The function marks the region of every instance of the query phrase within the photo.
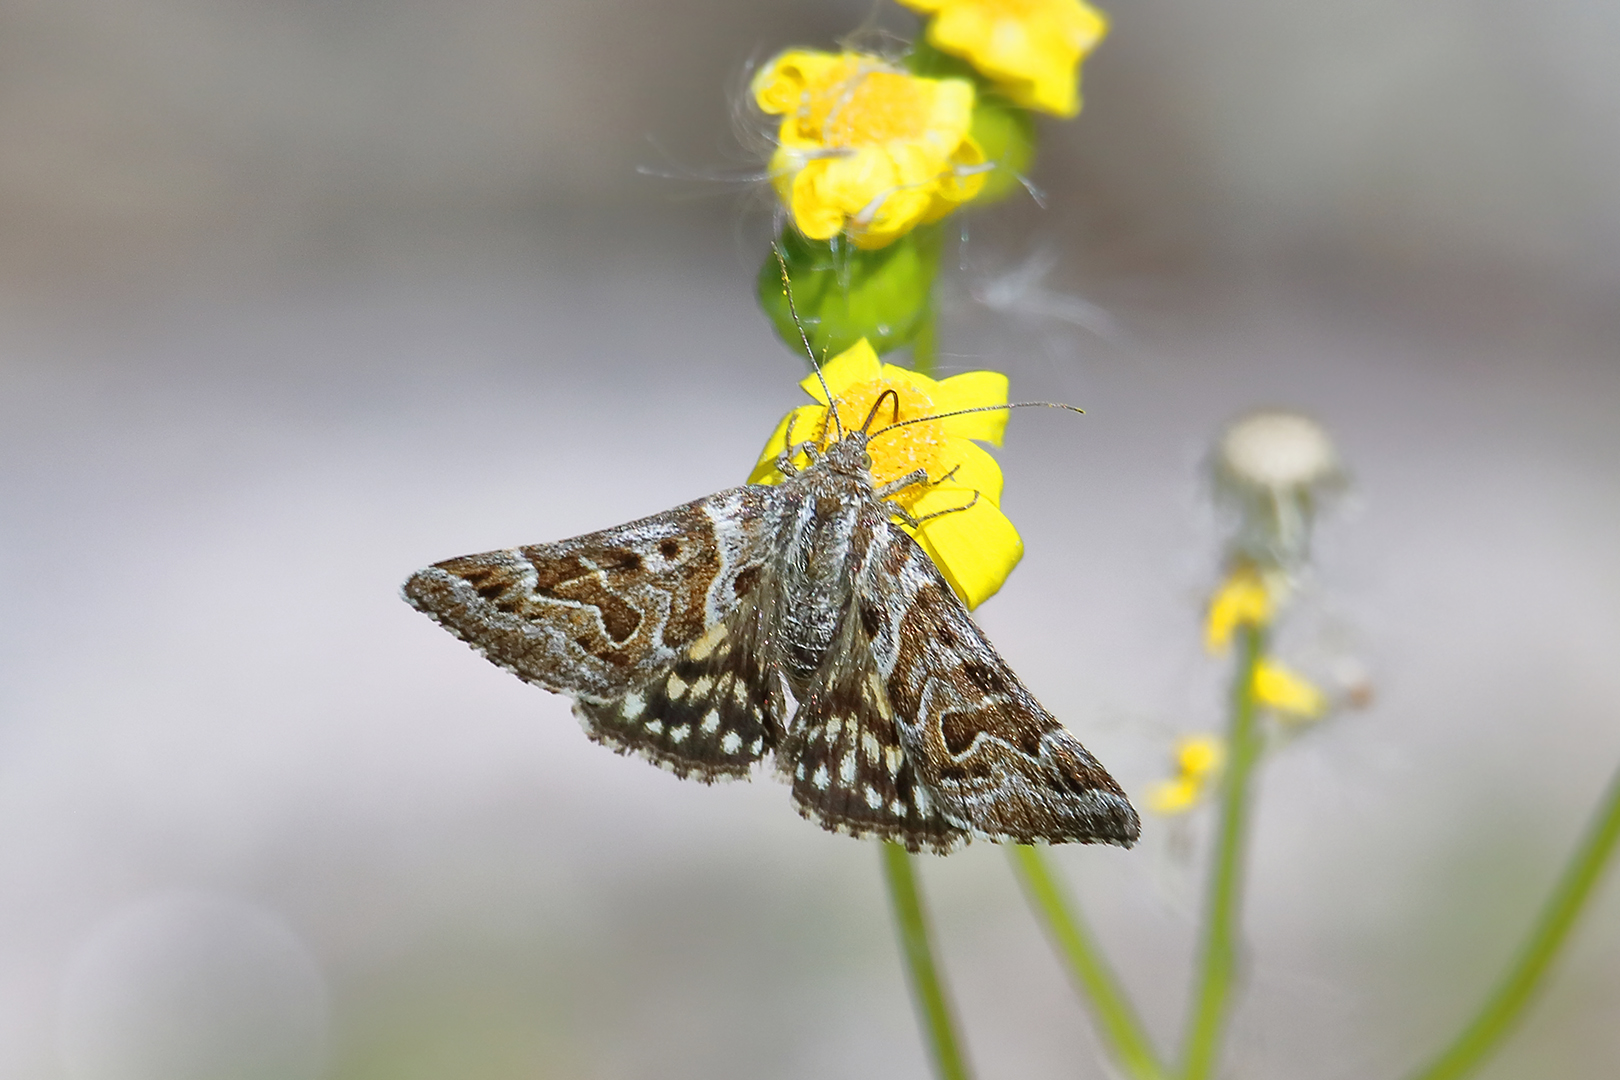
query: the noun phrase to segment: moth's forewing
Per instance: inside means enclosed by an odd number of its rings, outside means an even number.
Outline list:
[[[1140,834],[1139,818],[1117,783],[1069,732],[1042,707],[993,648],[922,548],[897,528],[893,539],[868,578],[860,602],[891,596],[904,598],[893,637],[897,653],[885,684],[906,753],[948,820],[976,835],[997,841],[1024,843],[1102,842],[1130,846]]]

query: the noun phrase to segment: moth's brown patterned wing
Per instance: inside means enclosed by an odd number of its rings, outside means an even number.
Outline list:
[[[907,758],[944,816],[955,826],[992,841],[1024,843],[1102,842],[1130,846],[1140,834],[1139,818],[1116,782],[1086,749],[1040,705],[995,651],[925,553],[912,539],[891,525],[889,542],[868,561],[857,599],[880,665],[886,671],[885,688],[897,719],[898,736]]]
[[[606,704],[577,699],[574,709],[591,738],[619,752],[638,754],[681,776],[707,781],[744,777],[767,749],[774,749],[771,685],[761,660],[766,648],[754,587],[725,620],[714,624],[667,668]]]
[[[967,833],[948,822],[921,782],[899,739],[894,712],[857,608],[850,607],[812,687],[793,719],[792,728],[777,756],[778,768],[790,783],[795,806],[803,816],[833,831],[853,836],[899,841],[912,851],[927,850],[943,854],[967,842]]]
[[[680,773],[708,779],[745,774],[769,743],[764,680],[747,644],[757,630],[748,600],[766,571],[765,524],[773,489],[754,486],[732,489],[641,520],[573,539],[445,560],[414,574],[404,585],[404,598],[499,666],[546,689],[569,695],[588,734],[621,752],[638,752]]]

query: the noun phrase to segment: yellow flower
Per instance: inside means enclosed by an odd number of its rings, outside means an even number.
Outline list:
[[[1214,735],[1187,735],[1178,739],[1175,756],[1175,776],[1157,783],[1149,791],[1145,800],[1150,809],[1160,814],[1171,815],[1189,810],[1199,802],[1218,777],[1225,763],[1226,749],[1224,742]]]
[[[1256,667],[1253,684],[1256,701],[1288,718],[1302,720],[1313,720],[1323,715],[1327,707],[1326,697],[1313,683],[1282,665],[1263,658]]]
[[[1108,32],[1107,16],[1080,0],[899,0],[909,8],[934,16],[927,29],[927,40],[941,51],[965,57],[1018,105],[1070,118],[1079,112],[1078,66]]]
[[[997,591],[1024,553],[1018,532],[998,507],[1003,483],[1000,467],[973,439],[1000,445],[1007,422],[1006,410],[971,413],[884,430],[895,422],[982,406],[1007,404],[1008,381],[1003,374],[987,371],[969,372],[938,381],[904,368],[882,363],[864,338],[825,364],[822,371],[844,432],[860,430],[881,395],[892,389],[898,397],[897,407],[885,402],[874,423],[868,447],[873,483],[880,487],[922,468],[931,483],[914,485],[896,494],[892,501],[915,518],[928,518],[918,527],[901,524],[925,549],[958,596],[972,609]],[[779,483],[783,479],[774,462],[787,447],[790,428],[794,442],[813,441],[823,449],[838,438],[821,382],[813,374],[800,383],[816,402],[796,409],[782,420],[765,446],[748,480],[753,483]],[[802,453],[795,464],[807,463]]]
[[[962,79],[933,79],[914,76],[876,56],[852,52],[831,53],[795,49],[781,54],[758,73],[750,87],[757,104],[766,114],[783,116],[770,166],[774,186],[800,232],[811,239],[828,240],[844,232],[859,249],[881,248],[918,226],[939,219],[978,193],[984,182],[984,155],[969,134],[976,95],[971,83]]]
[[[1262,576],[1252,565],[1245,563],[1235,568],[1217,592],[1210,605],[1206,626],[1206,647],[1212,653],[1219,652],[1228,646],[1235,631],[1239,625],[1262,626],[1270,621],[1273,607],[1267,584]]]

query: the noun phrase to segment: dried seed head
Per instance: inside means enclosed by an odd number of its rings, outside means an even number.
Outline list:
[[[1217,441],[1212,462],[1217,496],[1237,511],[1238,527],[1231,544],[1231,556],[1265,567],[1293,568],[1308,556],[1311,522],[1321,500],[1343,485],[1344,475],[1330,437],[1316,421],[1302,414],[1281,410],[1267,410],[1250,414],[1232,423]]]

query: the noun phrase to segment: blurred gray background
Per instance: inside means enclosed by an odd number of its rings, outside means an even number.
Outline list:
[[[774,781],[703,789],[587,743],[560,700],[499,673],[397,600],[398,582],[429,560],[606,527],[740,481],[803,366],[774,339],[750,298],[771,216],[752,152],[731,126],[746,64],[791,44],[826,46],[861,24],[907,29],[905,13],[848,1],[2,0],[0,11],[0,826],[0,1076],[10,1080],[508,1080],[512,1078],[926,1077],[872,849],[803,824]],[[1137,796],[1167,771],[1173,736],[1219,724],[1223,667],[1200,653],[1199,610],[1217,571],[1219,534],[1199,476],[1206,445],[1226,420],[1255,405],[1304,407],[1332,428],[1358,484],[1320,531],[1317,567],[1283,649],[1319,678],[1357,662],[1372,674],[1373,702],[1294,741],[1268,761],[1253,848],[1245,992],[1230,1053],[1233,1077],[1393,1078],[1436,1048],[1476,1001],[1514,945],[1620,754],[1620,363],[1619,7],[1590,0],[1327,4],[1120,0],[1111,37],[1087,65],[1082,119],[1042,127],[1044,211],[1025,199],[971,219],[946,283],[945,368],[1009,370],[1017,396],[1075,401],[1088,415],[1019,414],[1001,456],[1028,558],[979,618],[1024,679]],[[922,870],[970,1047],[984,1077],[1106,1077],[1085,1019],[994,847],[980,844]],[[1206,819],[1149,820],[1138,849],[1056,852],[1157,1035],[1179,1031]],[[1620,1050],[1620,897],[1609,883],[1541,1003],[1486,1077],[1609,1077]]]

